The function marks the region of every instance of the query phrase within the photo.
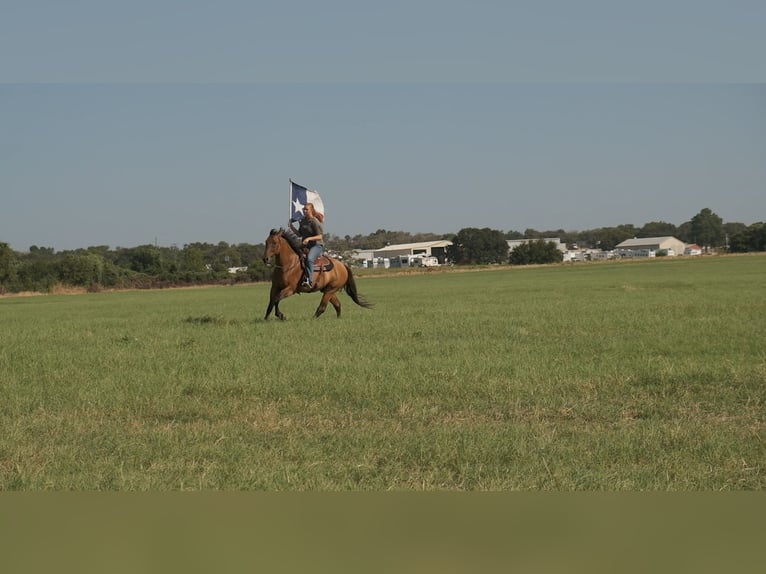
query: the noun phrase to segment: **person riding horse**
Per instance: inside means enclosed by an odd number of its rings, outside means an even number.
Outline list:
[[[268,319],[272,311],[281,320],[287,319],[279,308],[280,301],[296,293],[321,292],[322,296],[320,303],[315,312],[315,317],[322,315],[329,303],[335,308],[337,317],[341,316],[341,303],[337,296],[337,291],[344,290],[357,305],[366,308],[374,306],[359,295],[352,271],[348,264],[336,259],[328,257],[316,279],[312,288],[299,287],[304,272],[299,260],[300,238],[295,234],[283,229],[272,229],[264,244],[263,262],[268,265],[274,264],[274,270],[272,274],[269,304],[264,319]]]
[[[308,253],[305,260],[306,265],[306,276],[301,285],[307,288],[312,288],[314,267],[316,259],[324,252],[323,238],[322,215],[316,212],[313,203],[307,203],[303,208],[304,217],[300,221],[297,231],[292,220],[288,223],[292,232],[299,234],[301,241],[301,245],[308,248]]]

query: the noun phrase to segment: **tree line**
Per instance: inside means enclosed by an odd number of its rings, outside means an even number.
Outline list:
[[[16,252],[6,243],[0,242],[0,294],[26,291],[49,292],[57,285],[80,287],[93,291],[108,288],[149,288],[262,281],[270,279],[271,269],[262,262],[264,244],[192,243],[179,247],[166,247],[148,244],[130,248],[99,246],[57,252],[51,247],[31,246],[26,253]],[[543,238],[557,237],[567,245],[610,250],[626,239],[638,237],[674,236],[683,241],[730,252],[766,251],[766,224],[760,222],[749,226],[739,223],[724,223],[710,208],[705,208],[687,222],[679,226],[660,221],[647,223],[641,227],[621,225],[583,231],[547,230],[504,231],[490,229],[464,228],[454,234],[413,233],[380,229],[371,234],[340,237],[326,233],[325,242],[327,250],[350,261],[355,250],[379,249],[387,245],[446,239],[453,242],[447,253],[451,262],[458,264],[510,263],[517,265],[560,261],[561,253]],[[533,239],[537,240],[518,247],[508,254],[507,239]]]
[[[99,246],[56,252],[50,247],[31,246],[26,254],[12,251],[8,244],[0,242],[0,293],[28,291],[49,292],[57,285],[80,287],[95,291],[105,288],[154,288],[211,284],[228,284],[236,282],[264,280],[270,276],[270,271],[262,261],[263,245],[191,243],[180,248],[176,246],[165,247],[148,244],[130,248]],[[247,268],[231,274],[229,268]]]

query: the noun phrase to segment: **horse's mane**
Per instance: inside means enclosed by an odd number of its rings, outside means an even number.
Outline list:
[[[279,232],[280,232],[283,238],[287,241],[290,246],[295,252],[300,254],[302,245],[301,239],[292,229],[288,229],[280,228]]]

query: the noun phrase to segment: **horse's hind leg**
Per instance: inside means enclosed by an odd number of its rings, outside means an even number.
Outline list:
[[[330,297],[329,301],[333,306],[335,309],[337,317],[340,318],[341,314],[341,304],[336,294],[334,294]]]
[[[329,293],[324,293],[319,305],[315,313],[315,319],[322,315],[325,311],[327,307],[328,302],[334,297],[334,293],[327,292]],[[334,302],[332,306],[335,306]],[[337,311],[337,306],[336,309]]]

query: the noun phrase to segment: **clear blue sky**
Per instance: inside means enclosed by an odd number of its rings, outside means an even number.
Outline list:
[[[420,1],[366,4],[362,2],[171,2],[45,1],[2,2],[0,29],[0,240],[23,252],[33,245],[67,249],[97,245],[183,244],[196,241],[261,243],[271,227],[284,225],[288,211],[288,177],[321,193],[327,212],[326,231],[338,235],[371,233],[378,229],[447,233],[469,226],[509,230],[583,229],[660,220],[680,224],[708,206],[725,220],[749,223],[766,220],[766,41],[766,3],[752,1],[580,2]]]

